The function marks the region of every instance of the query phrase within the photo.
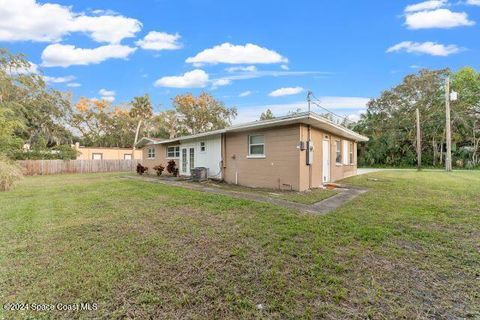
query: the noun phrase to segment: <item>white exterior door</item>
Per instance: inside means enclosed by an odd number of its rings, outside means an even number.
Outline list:
[[[181,147],[180,168],[180,173],[183,175],[190,175],[191,173],[191,169],[195,168],[195,148],[196,147],[192,146]]]
[[[322,149],[323,157],[323,165],[322,169],[323,175],[323,183],[331,182],[330,181],[330,144],[328,140],[324,140],[323,143]]]

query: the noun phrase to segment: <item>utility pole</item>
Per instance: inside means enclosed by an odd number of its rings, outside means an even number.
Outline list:
[[[447,75],[445,86],[445,92],[446,114],[446,147],[445,168],[446,171],[452,171],[452,164],[451,141],[451,131],[450,108],[450,79]]]
[[[420,109],[416,108],[416,136],[417,141],[416,145],[417,153],[417,170],[420,171],[421,169],[421,136],[420,121],[420,117],[419,110]]]
[[[311,96],[313,93],[312,91],[308,91],[307,94],[308,110],[309,114],[311,110]]]

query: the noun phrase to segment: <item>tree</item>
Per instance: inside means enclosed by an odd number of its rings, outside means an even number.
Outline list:
[[[153,109],[152,104],[150,98],[148,94],[146,94],[142,96],[137,96],[133,98],[133,99],[130,103],[132,107],[129,112],[129,114],[132,118],[141,119],[148,119],[152,117],[153,113]]]
[[[230,125],[232,120],[236,117],[237,113],[236,108],[229,108],[224,105],[224,103],[216,99],[208,93],[202,92],[197,98],[190,93],[176,96],[172,101],[174,107],[176,112],[178,125],[184,129],[190,134],[195,134],[203,132],[225,128]]]
[[[270,109],[267,109],[266,111],[261,114],[260,119],[261,120],[267,120],[274,119],[275,117]]]
[[[452,82],[451,89],[458,92],[458,100],[451,103],[452,141],[457,148],[453,155],[458,165],[468,164],[473,166],[479,164],[480,158],[479,150],[480,144],[480,77],[479,73],[472,68],[466,67],[455,73],[445,70],[422,70],[418,73],[406,76],[400,84],[389,90],[382,92],[381,96],[369,102],[367,109],[354,129],[368,136],[371,139],[360,147],[359,163],[370,165],[380,164],[395,165],[415,165],[415,109],[419,108],[422,128],[422,160],[427,164],[434,165],[442,165],[445,139],[445,78],[450,75]]]
[[[67,128],[71,109],[70,98],[69,94],[48,88],[41,75],[32,71],[32,66],[23,55],[13,55],[4,49],[0,49],[0,107],[3,111],[3,116],[8,114],[8,118],[22,125],[15,127],[14,134],[16,138],[32,146],[43,145],[50,147],[71,142],[72,134]]]
[[[415,109],[419,107],[422,123],[423,139],[432,143],[423,145],[422,157],[425,161],[433,164],[438,156],[436,151],[443,136],[443,129],[445,121],[443,84],[445,77],[449,74],[449,70],[422,70],[418,74],[407,75],[400,84],[390,90],[383,91],[379,98],[373,99],[367,104],[367,110],[355,127],[356,130],[366,135],[370,138],[363,149],[359,161],[369,165],[378,164],[401,165],[414,165],[416,157],[415,152]]]
[[[459,100],[451,102],[453,119],[456,130],[456,135],[460,135],[459,140],[466,144],[466,147],[471,147],[469,154],[472,165],[476,165],[480,164],[480,73],[470,67],[466,67],[461,69],[456,73],[452,75],[452,90],[458,92]]]
[[[81,133],[82,143],[88,146],[113,147],[133,147],[135,131],[137,124],[137,119],[131,117],[128,108],[117,106],[112,107],[109,102],[103,100],[89,99],[82,96],[76,105],[76,111],[72,117],[71,125]]]
[[[6,155],[11,157],[13,151],[21,149],[22,144],[22,140],[15,135],[15,130],[22,128],[22,123],[18,120],[12,117],[14,113],[10,110],[2,107],[0,110],[0,155]]]
[[[135,133],[135,136],[133,144],[133,151],[135,151],[135,146],[138,140],[139,133],[142,122],[144,122],[152,117],[153,113],[153,110],[150,98],[146,93],[144,96],[139,96],[135,97],[131,102],[132,107],[129,113],[130,117],[137,120],[137,125]]]
[[[168,110],[161,112],[158,116],[154,117],[154,126],[156,129],[154,133],[155,138],[156,137],[170,139],[176,138],[177,136],[188,135],[188,131],[182,127],[181,127],[179,123],[178,116],[175,110]]]

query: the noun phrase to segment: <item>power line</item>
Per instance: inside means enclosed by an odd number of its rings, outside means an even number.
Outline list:
[[[349,119],[347,118],[349,117],[339,115],[324,107],[320,104],[321,102],[321,100],[316,97],[313,92],[309,91],[308,95],[309,103],[311,102],[312,103],[321,109],[325,110],[327,113],[341,119],[341,120],[351,124],[354,124],[355,122]],[[314,97],[313,98],[318,101],[311,101],[310,97]]]

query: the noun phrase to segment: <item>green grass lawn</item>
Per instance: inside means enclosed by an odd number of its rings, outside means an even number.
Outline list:
[[[122,178],[120,174],[65,175],[27,178],[13,191],[0,194],[0,302],[59,303],[93,302],[99,305],[98,311],[66,312],[18,312],[0,310],[0,318],[99,318],[368,318],[479,318],[480,312],[480,172],[418,172],[386,171],[347,179],[343,182],[371,190],[326,216],[304,214],[267,204]]]

